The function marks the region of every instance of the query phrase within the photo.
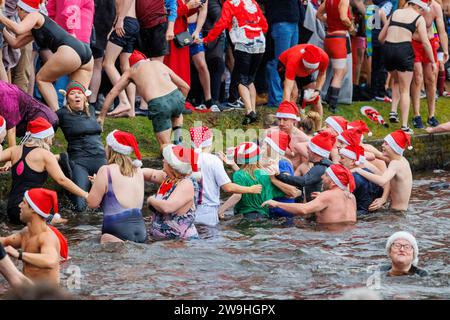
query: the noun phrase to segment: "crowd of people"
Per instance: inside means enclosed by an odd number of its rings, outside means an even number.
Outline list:
[[[103,215],[101,243],[177,239],[187,240],[199,238],[197,226],[217,227],[230,208],[248,220],[284,219],[290,225],[295,216],[315,217],[318,224],[355,224],[358,218],[389,206],[391,211],[407,212],[412,189],[412,172],[403,152],[411,147],[409,112],[411,100],[414,108],[413,126],[421,129],[420,96],[424,86],[428,107],[428,133],[448,131],[449,124],[439,124],[435,114],[436,93],[445,97],[446,65],[448,58],[447,1],[427,0],[392,1],[332,0],[317,1],[281,0],[121,0],[77,1],[5,0],[6,7],[0,15],[3,52],[0,67],[0,142],[7,141],[8,149],[0,148],[1,171],[11,171],[12,181],[6,213],[9,224],[27,225],[22,231],[0,239],[0,270],[12,284],[41,280],[59,283],[59,262],[68,258],[68,242],[54,225],[66,221],[58,212],[58,194],[43,187],[49,176],[68,192],[74,212],[100,208]],[[213,131],[204,125],[189,128],[191,141],[182,141],[183,115],[194,112],[220,112],[237,109],[244,110],[243,126],[255,123],[259,117],[256,106],[262,102],[278,109],[264,120],[264,137],[257,141],[246,141],[213,155]],[[377,99],[393,105],[388,119],[402,127],[386,135],[381,151],[362,140],[370,131],[364,120],[350,121],[339,115],[338,102],[355,99]],[[116,130],[108,133],[104,147],[101,136],[107,117],[133,117],[144,114],[151,122],[163,159],[163,170],[143,168],[138,142],[132,133]],[[405,231],[389,237],[386,250],[393,263],[385,270],[393,275],[426,273],[417,268],[418,248],[415,238]],[[57,129],[62,130],[67,143],[67,151],[56,155],[50,150]],[[158,184],[158,192],[145,200],[144,183]],[[24,261],[23,274],[14,270],[7,255]],[[142,212],[144,202],[153,214],[147,226]],[[334,114],[322,120],[324,102]],[[223,204],[220,198],[221,189],[231,195]],[[234,171],[230,180],[225,165]],[[311,111],[304,113],[305,106],[311,106]],[[400,104],[401,120],[396,112]]]

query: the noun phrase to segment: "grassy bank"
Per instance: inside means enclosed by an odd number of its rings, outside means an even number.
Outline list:
[[[276,108],[258,107],[260,115],[258,122],[245,128],[241,124],[243,115],[243,111],[235,111],[216,113],[201,114],[197,113],[185,116],[184,126],[187,130],[194,125],[205,125],[225,133],[227,129],[240,129],[244,130],[251,129],[257,130],[264,127],[262,121],[267,114],[272,114],[276,112]],[[137,137],[143,157],[157,157],[159,154],[159,147],[154,135],[151,122],[145,117],[138,117],[131,119],[112,119],[108,118],[105,122],[103,140],[111,130],[118,129],[131,132]],[[375,107],[381,114],[388,124],[388,115],[390,111],[390,104],[381,102],[358,102],[351,105],[339,105],[338,114],[344,116],[347,120],[351,121],[359,119],[363,119],[368,125],[374,135],[368,139],[377,139],[382,138],[387,134],[392,131],[400,128],[400,124],[389,124],[390,128],[386,128],[371,121],[360,113],[360,107],[366,105]],[[436,112],[437,118],[441,123],[450,121],[450,99],[446,98],[440,98],[436,105]],[[66,149],[66,142],[60,129],[57,131],[54,147],[54,152],[60,152]],[[425,124],[427,114],[426,100],[422,99],[421,104],[422,116]],[[422,134],[427,131],[415,129],[415,134]],[[185,140],[189,138],[186,130],[183,135]],[[330,115],[329,111],[325,110],[324,118]]]

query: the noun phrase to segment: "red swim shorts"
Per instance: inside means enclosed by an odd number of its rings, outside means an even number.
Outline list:
[[[350,43],[348,39],[345,35],[327,35],[324,41],[324,47],[326,52],[332,60],[333,59],[345,59],[347,58],[347,54],[350,53]]]
[[[431,62],[428,58],[428,57],[421,41],[412,40],[412,44],[414,52],[415,57],[414,59],[414,63],[418,63],[427,64]],[[437,38],[433,38],[429,40],[433,51],[434,61],[437,62],[437,51],[439,47],[439,39]]]

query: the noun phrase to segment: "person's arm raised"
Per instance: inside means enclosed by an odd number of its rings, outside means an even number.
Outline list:
[[[153,169],[149,168],[143,168],[142,171],[144,176],[144,180],[151,183],[160,184],[167,178],[167,174],[162,170]]]
[[[381,175],[377,175],[370,173],[365,170],[359,169],[359,168],[353,171],[356,172],[368,180],[382,187],[392,179],[397,173],[397,171],[399,167],[399,162],[394,160],[395,161],[391,161],[386,171]]]
[[[326,6],[326,1],[323,1],[321,5],[319,7],[316,13],[316,18],[322,22],[325,23],[327,22],[326,15],[325,4]]]
[[[45,164],[45,169],[54,180],[65,189],[71,193],[82,198],[86,198],[88,194],[87,192],[83,190],[73,182],[65,176],[58,163],[55,156],[49,151],[43,150],[44,151],[43,155]]]

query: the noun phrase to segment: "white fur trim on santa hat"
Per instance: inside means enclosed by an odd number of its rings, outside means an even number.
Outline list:
[[[142,161],[141,161],[137,159],[136,159],[132,161],[133,166],[137,168],[139,168],[143,166],[143,165]]]
[[[302,61],[305,67],[309,68],[310,69],[317,69],[319,66],[319,62],[312,64],[313,63],[308,63],[308,62],[304,60],[306,59],[302,59]]]
[[[337,139],[346,144],[346,145],[350,145],[350,143],[348,143],[344,137],[340,134],[337,136]]]
[[[45,218],[47,218],[51,215],[50,214],[44,213],[32,200],[29,196],[28,191],[26,191],[24,195],[25,198],[30,206],[36,213]]]
[[[30,131],[30,137],[33,138],[43,139],[48,137],[54,135],[54,131],[53,127],[49,127],[49,128],[40,132],[36,133],[31,133]]]
[[[294,114],[288,113],[276,113],[276,117],[278,118],[291,119],[298,121],[301,119]]]
[[[4,118],[3,124],[0,128],[0,133],[2,133],[6,128],[6,121]]]
[[[345,148],[341,148],[339,151],[340,154],[352,160],[353,160],[357,161],[354,163],[357,165],[362,164],[365,162],[365,158],[364,156],[360,156],[358,162],[356,158],[356,153],[352,151]]]
[[[35,8],[34,8],[25,3],[21,0],[19,0],[17,4],[17,6],[24,10],[25,11],[29,13],[33,12],[37,12],[40,10]]]
[[[341,189],[345,191],[346,190],[348,190],[348,188],[342,184],[342,183],[335,174],[331,168],[332,167],[328,167],[325,172],[326,172],[336,185]]]
[[[386,249],[388,257],[389,257],[392,244],[397,240],[399,239],[403,239],[408,241],[413,247],[414,252],[413,254],[413,258],[412,265],[417,266],[418,264],[418,259],[419,251],[417,242],[414,236],[408,232],[404,231],[400,231],[391,235],[388,239],[386,245]]]
[[[184,175],[190,175],[192,172],[192,167],[190,163],[186,162],[182,162],[174,153],[172,149],[174,145],[170,144],[171,145],[168,145],[164,148],[162,153],[164,158],[170,166],[171,168]]]
[[[423,9],[427,12],[428,12],[432,9],[427,4],[420,0],[409,0],[408,2],[415,4]]]
[[[264,140],[268,145],[278,153],[283,156],[285,155],[285,151],[282,150],[275,142],[275,141],[270,138],[266,136]]]
[[[320,147],[313,143],[314,142],[309,141],[308,144],[308,146],[312,152],[316,154],[325,158],[328,158],[330,154],[330,151],[324,149]]]
[[[129,155],[133,152],[133,148],[132,147],[121,144],[115,139],[114,134],[117,130],[115,130],[108,134],[108,135],[106,139],[107,145],[112,148],[115,152],[125,155]]]
[[[393,138],[391,134],[388,134],[384,139],[388,144],[397,154],[402,155],[403,155],[404,149],[398,145],[396,141]]]
[[[194,142],[191,141],[191,146],[195,149],[200,149],[208,147],[212,145],[213,138],[212,137],[210,138],[205,140],[201,143],[199,147],[196,146]]]
[[[333,119],[332,117],[328,117],[325,121],[325,123],[327,123],[329,125],[336,131],[340,134],[342,133],[344,129],[340,126],[338,122]]]

